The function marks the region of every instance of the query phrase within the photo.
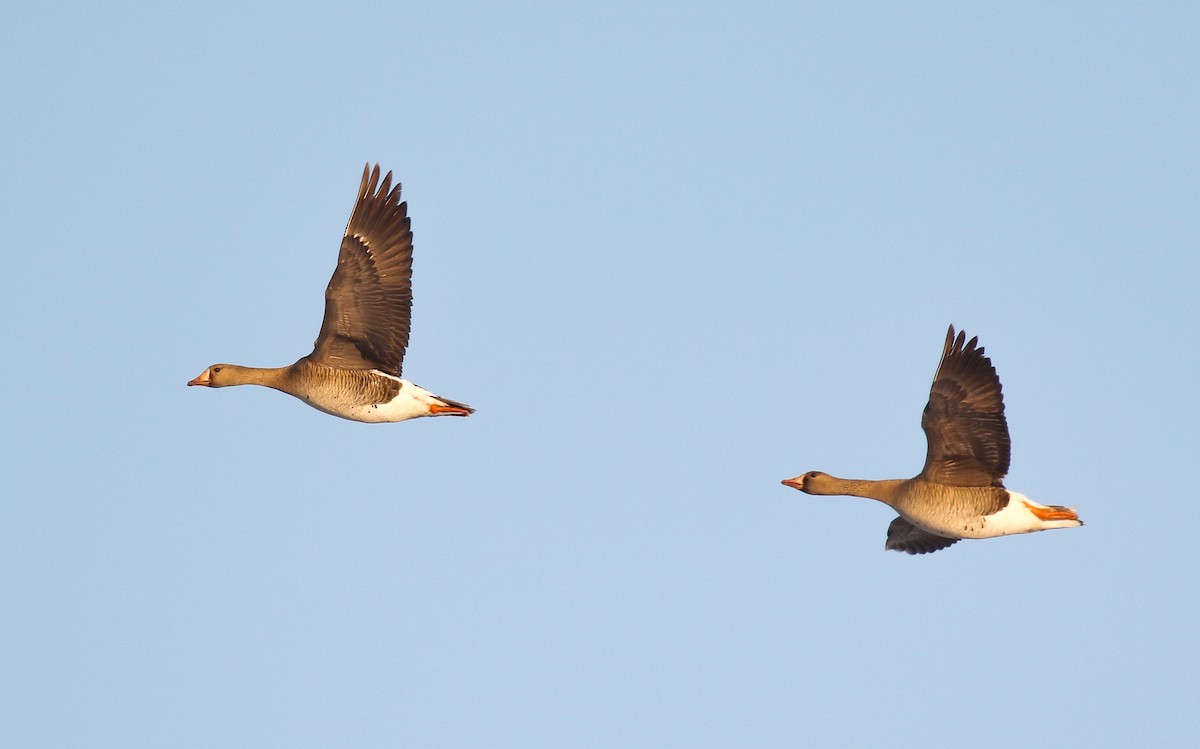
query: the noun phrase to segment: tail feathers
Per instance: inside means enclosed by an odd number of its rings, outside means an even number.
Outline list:
[[[430,412],[434,415],[446,415],[467,416],[474,413],[475,409],[465,404],[439,396],[435,396],[438,402],[430,405]]]
[[[1075,521],[1082,525],[1082,523],[1074,509],[1064,506],[1053,505],[1049,506],[1042,505],[1025,500],[1025,504],[1030,511],[1039,519],[1043,521]]]

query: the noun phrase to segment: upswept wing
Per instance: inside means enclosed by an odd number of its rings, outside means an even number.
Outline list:
[[[322,364],[349,369],[376,369],[399,376],[409,339],[412,300],[411,281],[412,255],[412,235],[406,202],[400,202],[401,184],[392,185],[391,171],[379,182],[380,167],[367,164],[364,171],[357,200],[343,237],[337,265],[326,291],[325,316],[310,359]]]
[[[920,477],[937,483],[955,486],[1001,486],[1010,464],[1010,440],[1005,417],[1001,385],[994,368],[975,338],[966,341],[965,332],[956,334],[952,324],[948,331],[942,356],[922,418],[928,444],[927,459]]]

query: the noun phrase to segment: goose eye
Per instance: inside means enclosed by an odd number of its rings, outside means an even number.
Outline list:
[[[809,478],[814,478],[818,475],[816,471],[810,471],[808,475]]]

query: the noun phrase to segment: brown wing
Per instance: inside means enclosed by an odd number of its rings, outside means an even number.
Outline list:
[[[399,376],[410,333],[412,237],[406,203],[399,201],[402,186],[391,187],[392,172],[379,183],[380,167],[365,167],[357,201],[342,240],[337,266],[326,290],[325,316],[310,359],[327,365],[349,369],[377,369]]]
[[[938,483],[956,486],[1001,486],[1010,464],[1010,440],[1005,417],[1001,385],[994,368],[975,338],[967,342],[964,333],[955,334],[954,326],[950,326],[941,359],[922,418],[922,425],[928,441],[927,459],[920,477]]]
[[[956,543],[958,539],[949,538],[930,533],[916,527],[901,517],[897,517],[890,524],[887,533],[886,549],[899,551],[911,554],[922,554],[934,552]]]

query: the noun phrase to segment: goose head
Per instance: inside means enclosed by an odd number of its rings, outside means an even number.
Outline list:
[[[187,383],[188,386],[221,387],[241,383],[234,381],[234,371],[237,367],[227,364],[215,364],[210,366],[199,375]]]
[[[838,480],[828,474],[818,471],[810,471],[795,477],[783,480],[782,484],[810,494],[821,495],[833,495],[842,493]]]

